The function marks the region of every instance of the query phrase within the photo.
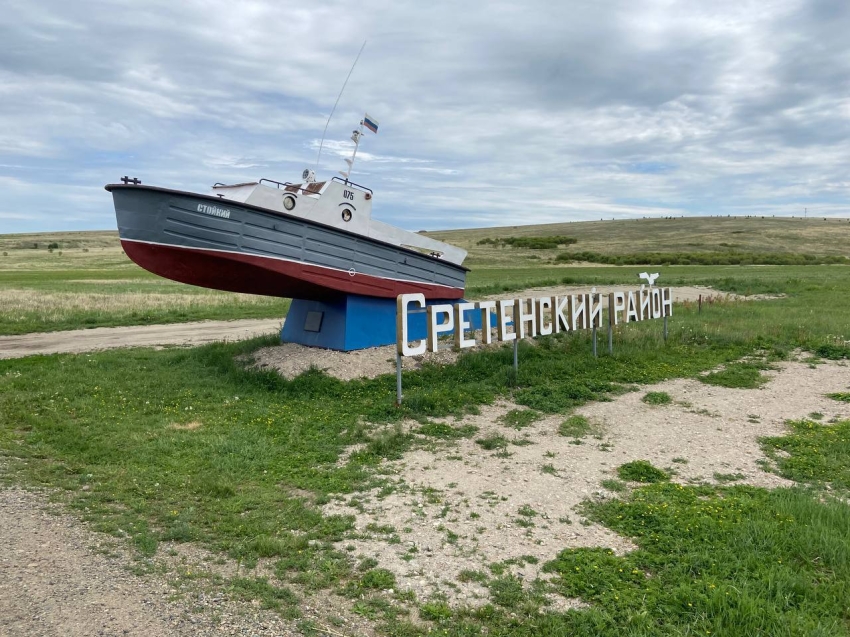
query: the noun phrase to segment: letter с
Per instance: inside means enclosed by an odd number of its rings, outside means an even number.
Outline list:
[[[396,318],[397,352],[403,356],[412,356],[424,354],[426,350],[426,340],[422,340],[414,347],[409,346],[408,306],[412,303],[417,303],[421,308],[425,308],[426,303],[424,294],[420,293],[402,294],[397,297],[397,314]]]

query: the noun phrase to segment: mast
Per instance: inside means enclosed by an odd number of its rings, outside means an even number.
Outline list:
[[[351,158],[344,158],[348,166],[348,171],[338,171],[345,179],[347,184],[349,181],[350,176],[359,146],[359,144],[364,132],[364,127],[377,135],[378,129],[378,124],[377,120],[371,117],[366,113],[360,123],[360,129],[356,129],[352,132],[351,139],[356,143]]]
[[[352,133],[351,138],[355,143],[355,146],[351,158],[345,158],[345,160],[348,165],[348,171],[338,171],[345,179],[345,183],[348,184],[350,176],[359,146],[359,142],[363,135],[364,120],[361,120],[359,130],[355,129]]]

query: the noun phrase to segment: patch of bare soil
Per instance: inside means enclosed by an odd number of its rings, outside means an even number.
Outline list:
[[[193,421],[186,423],[173,423],[169,425],[170,430],[171,429],[177,430],[192,431],[196,430],[202,427],[204,425],[199,421]]]
[[[395,491],[383,497],[380,489],[349,499],[334,500],[323,508],[326,514],[355,514],[358,537],[343,544],[354,544],[358,554],[375,559],[396,574],[400,590],[414,590],[421,599],[438,594],[458,605],[487,602],[487,591],[460,573],[465,570],[485,572],[489,563],[513,560],[510,570],[528,582],[541,576],[540,566],[566,547],[603,546],[620,553],[634,548],[629,540],[582,518],[575,507],[588,498],[614,497],[600,485],[604,479],[616,478],[616,466],[642,458],[676,473],[673,479],[681,483],[731,481],[771,488],[788,484],[784,479],[761,470],[760,463],[765,461],[757,441],[762,436],[783,434],[786,419],[799,419],[815,411],[824,414],[824,420],[850,418],[850,406],[825,398],[826,393],[844,391],[850,386],[850,366],[833,363],[811,366],[799,362],[781,363],[763,388],[751,390],[730,389],[705,385],[697,380],[673,380],[618,397],[612,402],[588,404],[575,412],[588,418],[596,433],[580,439],[561,436],[557,431],[565,416],[546,417],[519,431],[500,424],[497,419],[516,405],[498,403],[454,424],[480,427],[474,438],[455,443],[427,443],[386,466],[394,475]],[[674,399],[672,404],[654,407],[640,401],[646,391],[665,391]],[[486,450],[474,441],[499,434],[511,441],[503,451]]]
[[[280,343],[282,344],[260,349],[253,354],[254,367],[274,370],[286,378],[291,379],[312,368],[317,368],[336,378],[346,381],[364,377],[372,378],[389,373],[396,373],[396,347],[393,345],[346,352],[313,348],[294,343]],[[402,358],[402,367],[404,371],[418,369],[426,362],[438,364],[451,364],[457,359],[458,353],[447,349],[421,356]]]
[[[323,370],[328,374],[342,380],[350,380],[363,377],[372,378],[383,374],[394,373],[396,368],[396,354],[395,345],[348,352],[341,352],[318,349],[292,343],[283,343],[278,346],[263,348],[254,353],[253,358],[255,367],[277,371],[289,380],[313,367]],[[724,293],[702,286],[673,288],[674,303],[695,302],[701,297],[706,302],[753,300],[764,300],[780,297],[765,295],[742,296]],[[554,286],[528,289],[510,296],[502,294],[484,298],[489,299],[548,296],[584,293],[589,290],[589,286]],[[458,358],[458,352],[448,349],[415,357],[405,357],[402,361],[403,370],[419,369],[424,363],[450,364]],[[598,287],[599,293],[606,293],[608,288]],[[618,286],[616,290],[628,290],[628,286]]]

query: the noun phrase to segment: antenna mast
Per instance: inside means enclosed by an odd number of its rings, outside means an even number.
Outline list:
[[[362,52],[366,46],[367,40],[364,41],[344,82],[341,90],[334,105],[326,123],[321,140],[316,163],[316,170],[318,170],[323,144],[328,126],[346,86],[348,81],[350,78]]]

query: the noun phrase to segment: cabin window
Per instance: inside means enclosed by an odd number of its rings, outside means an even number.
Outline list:
[[[342,217],[343,221],[348,222],[351,220],[352,216],[352,212],[351,210],[346,208],[342,212]]]

